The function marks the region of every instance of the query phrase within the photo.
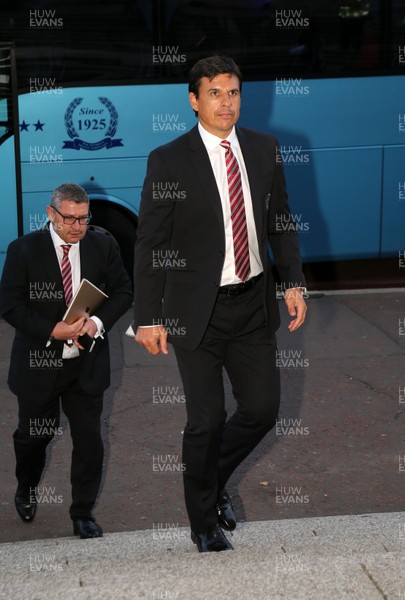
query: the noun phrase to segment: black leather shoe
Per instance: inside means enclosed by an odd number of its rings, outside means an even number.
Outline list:
[[[79,518],[73,520],[73,527],[75,535],[80,535],[80,538],[83,539],[103,537],[102,527],[95,522],[89,519],[83,519]]]
[[[29,522],[33,520],[35,516],[37,509],[37,501],[35,493],[22,493],[18,488],[15,497],[15,505],[17,512],[21,519],[25,522]]]
[[[236,527],[236,519],[234,511],[231,500],[227,492],[224,492],[219,498],[216,507],[217,512],[218,516],[218,523],[220,527],[228,531],[233,531]]]
[[[221,528],[217,524],[212,531],[208,533],[199,533],[197,534],[192,531],[191,536],[192,541],[196,544],[199,552],[215,552],[227,550],[233,550],[233,547],[227,539],[224,534]]]

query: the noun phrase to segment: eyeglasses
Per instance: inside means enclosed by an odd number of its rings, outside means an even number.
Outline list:
[[[56,207],[52,206],[53,209],[62,217],[63,221],[63,223],[68,225],[72,225],[77,221],[78,221],[80,225],[88,225],[92,217],[90,211],[88,215],[79,217],[67,216],[63,215]]]

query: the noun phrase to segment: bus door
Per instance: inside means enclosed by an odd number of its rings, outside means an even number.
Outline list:
[[[20,171],[19,133],[16,69],[14,44],[0,43],[0,208],[1,212],[0,225],[0,275],[2,270],[8,245],[13,240],[22,234],[21,176]]]

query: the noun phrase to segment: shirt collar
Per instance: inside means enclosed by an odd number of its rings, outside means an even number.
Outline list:
[[[78,248],[79,246],[80,240],[77,242],[73,244],[68,243],[63,240],[57,233],[53,227],[52,223],[50,221],[49,225],[49,229],[52,240],[55,247],[55,248],[64,245],[69,245],[73,247],[71,248]]]
[[[224,141],[223,139],[209,132],[202,126],[199,121],[198,126],[199,132],[205,145],[208,150],[211,150],[217,147],[220,143],[220,142]],[[234,125],[231,132],[225,140],[231,142],[231,146],[235,147],[235,146],[239,147],[239,143]]]

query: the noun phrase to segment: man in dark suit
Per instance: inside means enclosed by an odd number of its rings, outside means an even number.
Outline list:
[[[190,71],[189,100],[200,121],[192,131],[150,153],[143,191],[135,255],[135,339],[152,354],[167,353],[167,341],[173,344],[186,396],[187,418],[183,442],[185,500],[191,525],[192,537],[200,552],[232,549],[222,529],[233,530],[236,524],[232,503],[224,487],[231,474],[276,422],[279,404],[279,376],[276,366],[276,347],[275,332],[279,325],[279,315],[268,247],[270,243],[281,280],[289,313],[293,318],[288,327],[293,332],[304,322],[306,308],[303,293],[304,280],[295,230],[279,230],[277,222],[291,222],[282,165],[278,157],[276,140],[268,135],[235,127],[240,108],[241,72],[231,58],[215,56],[199,61]],[[229,375],[237,405],[236,411],[227,421],[224,407],[223,368]]]
[[[59,429],[59,399],[69,422],[73,446],[71,470],[72,500],[70,511],[74,532],[82,538],[102,537],[102,530],[92,515],[102,475],[103,451],[100,427],[104,390],[110,385],[110,368],[107,332],[132,303],[131,284],[112,239],[99,233],[86,231],[91,217],[88,197],[84,189],[75,184],[63,184],[54,191],[47,212],[50,222],[45,229],[23,236],[9,245],[0,288],[0,314],[16,331],[11,353],[8,383],[12,392],[17,395],[19,408],[18,427],[13,436],[16,458],[16,474],[18,485],[15,497],[16,510],[23,521],[28,522],[34,518],[39,500],[37,490],[46,459],[46,447]],[[88,279],[109,297],[89,320],[82,318],[69,326],[61,320],[82,278]]]

